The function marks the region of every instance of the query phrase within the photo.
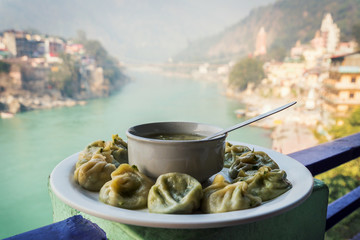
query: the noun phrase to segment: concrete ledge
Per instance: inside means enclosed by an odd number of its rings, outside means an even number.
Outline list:
[[[54,222],[60,221],[76,215],[80,215],[96,224],[106,232],[108,239],[145,239],[149,240],[154,239],[158,240],[179,239],[241,239],[245,240],[268,239],[288,240],[289,239],[310,239],[314,240],[319,239],[324,239],[326,220],[326,215],[328,200],[328,188],[324,183],[314,178],[314,187],[311,196],[301,205],[285,213],[266,220],[236,226],[220,228],[198,229],[171,229],[143,227],[125,224],[109,221],[80,212],[70,207],[57,198],[49,187],[49,193],[52,201]]]

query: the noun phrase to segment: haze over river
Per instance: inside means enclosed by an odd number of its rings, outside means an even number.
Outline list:
[[[131,126],[147,122],[162,121],[192,121],[213,124],[224,128],[236,124],[242,120],[235,117],[234,110],[243,107],[238,101],[226,98],[222,93],[224,89],[218,84],[195,80],[161,76],[147,73],[129,72],[132,81],[122,88],[120,92],[108,98],[89,101],[86,105],[72,107],[28,112],[16,115],[13,119],[0,119],[0,160],[1,164],[0,175],[1,200],[0,205],[0,238],[7,237],[52,223],[52,209],[47,187],[49,174],[56,165],[68,156],[83,149],[90,143],[96,140],[110,140],[113,133],[118,135],[126,140],[125,132]],[[229,134],[228,140],[245,142],[266,147],[271,147],[270,131],[248,126]]]

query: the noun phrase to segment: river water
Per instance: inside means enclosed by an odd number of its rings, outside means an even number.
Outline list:
[[[242,107],[240,103],[224,96],[222,87],[218,84],[181,78],[169,77],[146,73],[130,72],[131,82],[125,86],[116,94],[108,98],[93,100],[82,106],[28,112],[16,115],[13,119],[0,119],[0,187],[1,191],[0,212],[0,238],[7,237],[43,226],[52,223],[52,210],[47,186],[49,174],[58,163],[68,156],[83,149],[89,143],[97,139],[110,140],[112,135],[116,133],[126,140],[125,132],[131,126],[147,122],[162,121],[191,121],[202,122],[227,127],[239,122],[234,113],[235,109]],[[271,141],[268,130],[248,126],[229,134],[228,140],[245,142],[266,147],[271,147]]]

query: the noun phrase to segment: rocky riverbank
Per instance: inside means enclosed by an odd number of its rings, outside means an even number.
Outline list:
[[[47,109],[59,107],[69,107],[74,106],[79,104],[83,105],[86,104],[86,101],[80,101],[68,98],[55,98],[48,95],[41,96],[37,96],[33,94],[29,94],[22,96],[16,96],[11,95],[5,96],[0,96],[0,117],[5,118],[13,117],[16,113],[40,109]]]
[[[105,76],[103,67],[92,66],[87,68],[86,73],[82,73],[74,74],[76,77],[70,81],[59,77],[54,80],[51,76],[58,72],[52,68],[38,66],[34,67],[31,65],[32,61],[28,59],[24,61],[20,60],[13,60],[10,65],[11,67],[9,72],[0,72],[0,118],[10,118],[15,114],[21,112],[39,109],[48,109],[58,107],[69,107],[80,104],[85,104],[87,99],[106,97],[118,90],[129,81],[129,78],[119,71],[118,79],[111,81]]]

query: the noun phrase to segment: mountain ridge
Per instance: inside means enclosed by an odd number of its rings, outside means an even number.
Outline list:
[[[254,7],[274,1],[270,0],[239,1],[235,0],[200,0],[196,1],[186,0],[181,1],[149,0],[132,1],[128,0],[109,0],[105,1],[89,0],[64,0],[60,2],[49,0],[0,0],[0,31],[9,29],[24,30],[29,28],[36,29],[41,33],[66,37],[75,37],[77,30],[84,30],[89,38],[98,40],[103,43],[106,49],[123,61],[164,61],[185,47],[187,42],[207,36],[222,29],[246,15]]]
[[[267,48],[269,49],[278,46],[289,49],[299,40],[303,42],[307,42],[313,38],[316,32],[320,27],[322,19],[326,13],[331,13],[335,23],[338,25],[341,31],[341,40],[351,40],[351,29],[353,24],[360,21],[360,0],[345,0],[340,2],[335,0],[279,0],[274,3],[267,6],[259,7],[251,11],[248,16],[244,18],[237,23],[229,27],[221,33],[191,44],[183,51],[178,54],[174,57],[175,61],[228,61],[253,53],[255,46],[256,36],[260,28],[264,27],[267,34]]]

